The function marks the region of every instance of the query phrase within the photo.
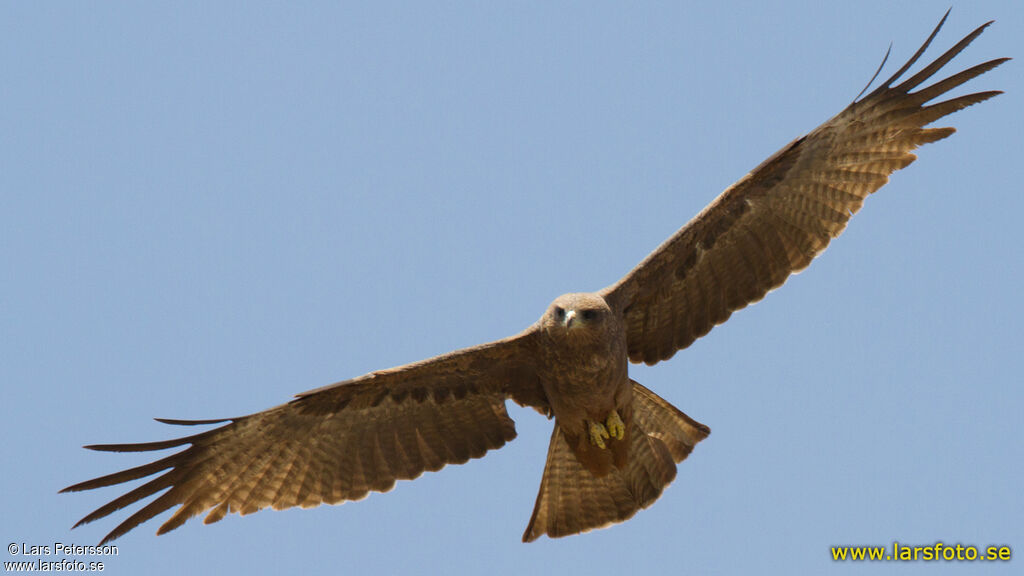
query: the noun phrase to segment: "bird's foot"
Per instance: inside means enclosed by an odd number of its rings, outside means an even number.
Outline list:
[[[594,421],[587,421],[589,436],[591,443],[602,449],[607,447],[605,440],[610,439],[622,440],[625,436],[625,426],[617,412],[613,409],[608,416],[604,424]]]
[[[622,440],[625,436],[625,425],[615,410],[612,410],[606,420],[605,426],[612,439]]]
[[[605,426],[599,422],[593,421],[587,421],[589,433],[590,442],[598,447],[602,449],[606,448],[605,440],[610,437],[609,433]]]

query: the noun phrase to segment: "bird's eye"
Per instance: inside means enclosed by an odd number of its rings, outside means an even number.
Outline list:
[[[555,314],[557,318],[561,319],[565,317],[565,310],[561,307],[556,307],[555,310]]]
[[[582,311],[582,318],[587,321],[594,320],[598,315],[598,311],[594,309],[589,309]]]

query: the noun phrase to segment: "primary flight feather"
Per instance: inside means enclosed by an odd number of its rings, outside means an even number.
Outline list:
[[[63,492],[93,489],[159,475],[85,516],[77,527],[162,492],[112,530],[102,542],[113,540],[160,513],[178,507],[157,531],[160,535],[205,512],[205,523],[220,521],[229,511],[245,514],[268,508],[308,507],[361,499],[371,491],[386,492],[398,481],[479,457],[513,439],[517,433],[504,404],[509,398],[555,419],[540,490],[523,540],[570,535],[622,521],[654,502],[676,475],[676,467],[710,431],[628,376],[628,362],[653,364],[669,358],[810,263],[840,233],[868,195],[887,183],[889,175],[914,161],[913,149],[953,134],[953,127],[926,127],[946,115],[1001,93],[997,91],[978,92],[935,102],[936,98],[1008,60],[1004,57],[980,64],[920,88],[989,26],[982,25],[913,76],[900,80],[924,52],[945,22],[945,16],[918,51],[893,76],[816,129],[781,149],[727,190],[617,283],[596,293],[569,293],[556,299],[537,322],[516,336],[399,367],[380,371],[298,395],[288,403],[241,418],[198,421],[160,420],[173,425],[223,424],[216,428],[178,439],[146,443],[86,446],[93,450],[131,452],[187,447],[160,460],[67,487]]]

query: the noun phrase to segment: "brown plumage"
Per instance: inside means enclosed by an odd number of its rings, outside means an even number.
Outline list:
[[[920,49],[887,81],[805,136],[783,148],[727,190],[619,282],[597,293],[559,296],[538,322],[516,336],[313,390],[275,408],[236,419],[197,421],[162,420],[175,425],[224,424],[217,428],[179,439],[147,443],[86,446],[93,450],[131,452],[187,447],[155,462],[70,486],[64,492],[92,489],[159,475],[89,514],[75,525],[87,523],[163,491],[103,538],[110,541],[162,512],[178,507],[157,533],[164,533],[205,512],[205,522],[215,522],[228,514],[357,500],[374,491],[387,492],[397,481],[479,457],[513,439],[517,433],[504,405],[508,398],[556,419],[544,473],[524,542],[545,534],[558,538],[622,521],[654,502],[676,475],[676,467],[710,431],[628,377],[628,361],[654,364],[671,356],[808,265],[841,232],[867,196],[885,184],[890,174],[914,161],[913,149],[953,134],[954,128],[925,128],[946,115],[999,94],[996,90],[974,93],[931,104],[937,97],[1003,63],[1006,57],[985,62],[914,92],[989,26],[981,26],[915,75],[896,83],[921,56],[945,21],[945,16]]]

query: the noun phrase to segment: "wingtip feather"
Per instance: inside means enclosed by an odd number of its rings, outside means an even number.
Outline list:
[[[238,418],[224,418],[216,419],[194,420],[180,419],[158,418],[154,418],[155,421],[165,424],[180,426],[186,426],[207,425],[218,424],[236,420]]]

